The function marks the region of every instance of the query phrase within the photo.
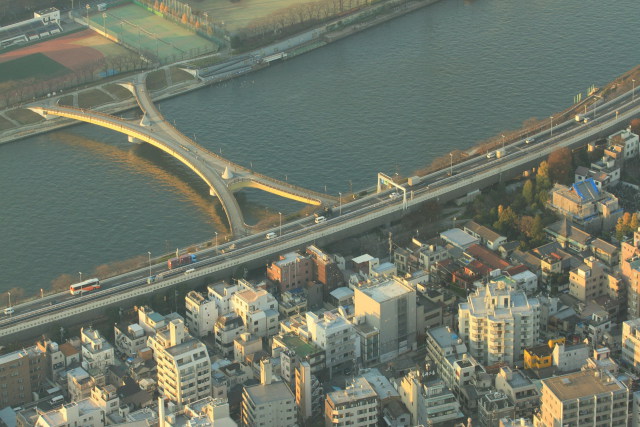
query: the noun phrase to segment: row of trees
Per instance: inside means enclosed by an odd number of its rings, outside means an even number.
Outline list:
[[[0,90],[0,108],[4,108],[57,92],[96,81],[102,78],[99,73],[119,73],[142,69],[147,65],[138,54],[131,53],[108,57],[104,57],[96,61],[88,62],[64,75],[47,79],[41,79],[32,77],[4,84]]]

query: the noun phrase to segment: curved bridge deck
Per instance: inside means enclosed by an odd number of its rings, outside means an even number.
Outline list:
[[[211,152],[186,136],[166,121],[155,105],[145,85],[146,75],[142,75],[134,82],[119,83],[133,93],[144,115],[140,123],[131,120],[127,120],[92,110],[71,107],[34,105],[28,108],[47,118],[54,116],[64,117],[93,124],[114,130],[127,135],[131,138],[149,143],[174,157],[186,165],[205,181],[210,188],[211,194],[218,196],[230,224],[231,233],[235,236],[247,235],[249,227],[245,224],[242,212],[233,193],[247,187],[257,188],[277,195],[304,203],[318,206],[336,204],[337,198],[290,184],[255,172]]]

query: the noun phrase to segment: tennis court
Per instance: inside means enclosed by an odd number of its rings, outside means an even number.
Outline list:
[[[192,58],[203,54],[217,51],[217,45],[210,41],[180,26],[150,12],[141,7],[134,4],[130,4],[109,9],[102,13],[90,14],[90,19],[96,28],[106,30],[107,34],[115,37],[124,45],[149,57],[159,58],[163,62]]]

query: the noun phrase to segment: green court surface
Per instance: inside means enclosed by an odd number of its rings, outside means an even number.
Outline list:
[[[152,13],[134,3],[109,9],[102,13],[90,14],[90,19],[96,28],[105,29],[108,34],[115,37],[130,49],[160,59],[165,62],[191,58],[203,54],[217,51],[216,44],[178,25]]]
[[[0,63],[0,83],[17,80],[22,80],[31,78],[40,79],[48,79],[71,72],[68,68],[41,53],[37,53]]]

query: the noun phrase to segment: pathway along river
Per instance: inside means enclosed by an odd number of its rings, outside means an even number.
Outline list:
[[[264,173],[308,187],[336,194],[373,185],[377,171],[409,173],[455,148],[464,149],[507,128],[517,128],[527,117],[545,117],[570,105],[574,96],[593,84],[602,85],[638,64],[639,34],[633,31],[640,9],[638,0],[619,0],[614,3],[597,0],[444,0],[434,5],[259,72],[216,87],[211,87],[161,103],[159,108],[182,131],[210,149]],[[2,228],[0,292],[19,285],[32,296],[62,273],[87,276],[96,265],[148,253],[157,254],[212,237],[221,228],[217,208],[200,179],[180,164],[151,147],[128,144],[124,136],[89,125],[82,125],[0,146],[0,221]],[[241,198],[242,208],[255,220],[269,210],[292,212],[300,205],[254,191],[246,191]]]

